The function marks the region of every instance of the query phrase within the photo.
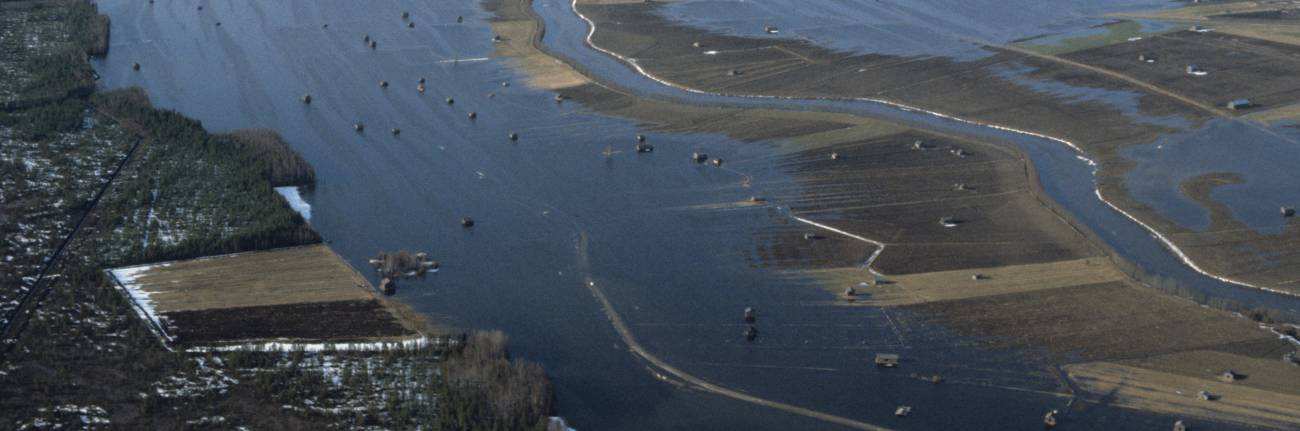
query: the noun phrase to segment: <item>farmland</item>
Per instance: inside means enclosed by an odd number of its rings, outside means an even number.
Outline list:
[[[325,245],[300,247],[207,257],[194,260],[161,263],[110,270],[116,283],[147,314],[146,319],[160,324],[163,333],[175,339],[170,341],[192,349],[273,341],[291,344],[314,342],[345,342],[360,343],[412,338],[420,335],[420,322],[404,322],[395,310],[390,310],[375,296],[373,288]]]
[[[1203,32],[1183,30],[1153,36],[1132,42],[1120,43],[1069,53],[1065,58],[1113,70],[1196,99],[1208,104],[1222,106],[1234,99],[1249,99],[1253,106],[1238,113],[1275,108],[1300,102],[1300,86],[1289,75],[1300,67],[1300,60],[1295,59],[1300,47],[1227,34],[1215,31]],[[1206,76],[1193,76],[1186,71],[1190,64],[1206,71]],[[1137,60],[1140,54],[1154,59],[1150,63]]]
[[[885,306],[905,311],[898,325],[940,326],[976,340],[984,349],[1041,351],[1051,366],[1067,365],[1083,411],[1090,404],[1106,404],[1173,415],[1260,424],[1258,411],[1218,412],[1111,401],[1080,364],[1119,360],[1134,364],[1133,384],[1195,385],[1204,375],[1163,374],[1176,355],[1187,355],[1204,364],[1202,351],[1236,352],[1225,361],[1235,364],[1273,361],[1262,367],[1278,372],[1280,353],[1294,348],[1254,322],[1154,289],[1044,199],[1029,164],[1013,147],[937,134],[883,121],[842,114],[754,109],[707,108],[642,98],[589,74],[598,84],[565,85],[557,92],[594,110],[635,119],[659,130],[724,133],[733,138],[773,148],[775,162],[790,179],[749,184],[772,205],[788,205],[792,213],[845,231],[849,234],[790,223],[755,233],[755,249],[746,256],[752,264],[826,292],[826,304],[855,307]],[[598,24],[593,43],[632,58],[654,75],[675,83],[724,94],[758,94],[797,97],[881,97],[980,120],[1060,136],[1077,143],[1101,163],[1115,162],[1108,175],[1128,169],[1114,150],[1148,141],[1166,130],[1159,126],[1136,124],[1104,104],[1059,101],[1045,94],[1025,94],[1012,83],[993,78],[995,65],[1013,62],[1033,67],[1032,77],[1089,87],[1146,93],[1129,85],[1032,56],[1000,51],[991,59],[955,64],[932,58],[915,59],[833,53],[795,41],[724,36],[672,24],[652,12],[656,5],[579,2],[577,8]],[[1141,94],[1138,110],[1147,115],[1177,115],[1193,121],[1205,120],[1208,113],[1156,95]],[[530,19],[526,0],[494,6],[499,23]],[[1287,392],[1279,386],[1254,386],[1245,401]],[[729,163],[740,172],[768,163],[767,159]],[[509,55],[536,57],[545,51],[529,52],[520,43]],[[1103,176],[1103,193],[1115,195],[1117,183]],[[858,235],[883,244],[884,250],[871,262],[877,246],[849,235]],[[1294,421],[1297,413],[1289,410],[1269,420]],[[701,49],[716,50],[717,55],[698,55]]]
[[[315,257],[327,274],[292,273],[304,281],[280,296],[305,293],[317,285],[333,286],[335,293],[317,291],[316,302],[254,306],[256,301],[281,302],[262,294],[240,297],[194,294],[173,310],[181,337],[203,342],[241,338],[264,339],[307,335],[319,339],[403,336],[428,329],[405,310],[374,297],[350,268],[319,243],[321,238],[272,188],[279,185],[310,185],[315,175],[279,137],[264,131],[214,135],[178,113],[153,108],[143,90],[95,91],[87,54],[102,55],[107,47],[107,21],[90,3],[67,1],[0,2],[0,229],[4,239],[0,244],[0,335],[0,422],[11,428],[118,428],[141,429],[222,428],[319,429],[323,427],[404,427],[416,423],[442,429],[517,428],[545,425],[550,408],[550,384],[540,366],[510,358],[504,333],[465,333],[454,346],[385,352],[242,352],[190,354],[171,351],[148,330],[102,269],[284,247]],[[323,315],[370,323],[347,328],[318,324]],[[274,287],[244,278],[246,292]],[[293,326],[270,324],[287,316],[298,316]],[[265,327],[231,319],[255,316]],[[238,308],[210,308],[224,298]]]

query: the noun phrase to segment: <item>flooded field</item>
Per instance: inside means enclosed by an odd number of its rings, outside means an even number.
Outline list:
[[[754,203],[751,196],[797,195],[803,187],[775,153],[785,142],[744,142],[720,133],[671,131],[593,112],[591,108],[530,87],[507,62],[496,58],[487,13],[474,1],[448,3],[308,1],[283,2],[111,3],[100,6],[114,22],[111,54],[96,66],[106,87],[143,86],[157,104],[199,119],[213,132],[260,126],[276,130],[315,166],[317,186],[302,195],[311,208],[311,225],[356,268],[380,250],[423,249],[443,264],[439,274],[403,283],[396,298],[447,324],[509,332],[516,354],[542,363],[556,382],[559,413],[580,429],[829,429],[827,423],[695,390],[630,352],[626,338],[610,325],[606,299],[645,350],[695,377],[755,396],[892,428],[1038,427],[1043,412],[1067,404],[1067,386],[1046,358],[1054,354],[1023,343],[995,343],[930,322],[931,310],[837,306],[834,295],[782,274],[772,252],[811,229],[794,223],[782,202]],[[548,0],[535,5],[548,27],[545,45],[639,95],[705,106],[718,105],[863,113],[955,133],[1007,140],[1028,153],[1046,192],[1123,254],[1177,277],[1209,285],[1133,224],[1094,198],[1093,169],[1065,146],[876,104],[769,100],[707,96],[660,85],[583,44],[587,28],[562,1]],[[1090,409],[1078,421],[1099,429],[1167,427],[1169,417],[1103,406]],[[850,261],[869,256],[869,248],[840,238],[837,249],[787,257],[801,265],[833,256]],[[870,366],[874,353],[901,353],[903,367],[893,370]],[[746,343],[742,309],[756,307],[759,336]],[[690,161],[696,151],[728,161],[720,167]],[[899,404],[916,408],[913,417],[897,418],[892,413]],[[635,151],[638,133],[655,147],[650,153]],[[922,378],[936,373],[945,379],[939,386]],[[601,286],[601,301],[588,287]]]
[[[907,56],[942,56],[970,60],[992,55],[992,51],[981,48],[979,44],[1002,44],[1043,35],[1084,33],[1108,21],[1100,16],[1110,13],[1174,7],[1178,4],[1171,0],[1077,0],[1046,2],[1027,0],[980,0],[976,1],[922,0],[895,1],[859,0],[828,2],[779,1],[690,0],[670,3],[661,13],[670,19],[704,29],[722,31],[728,34],[805,40],[838,51]],[[773,32],[764,31],[766,27],[773,27]]]

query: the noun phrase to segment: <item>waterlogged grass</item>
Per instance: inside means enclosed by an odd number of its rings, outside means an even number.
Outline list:
[[[1041,37],[1020,42],[1014,45],[1042,54],[1056,55],[1125,42],[1134,37],[1144,37],[1162,32],[1162,31],[1143,32],[1144,26],[1139,22],[1126,20],[1103,25],[1105,33],[1082,36],[1059,38],[1048,36]]]

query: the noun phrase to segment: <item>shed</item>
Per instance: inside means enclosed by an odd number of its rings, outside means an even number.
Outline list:
[[[1234,371],[1229,369],[1220,374],[1219,379],[1225,382],[1233,382],[1241,378],[1242,376]]]
[[[1228,102],[1226,105],[1227,108],[1233,110],[1241,110],[1249,108],[1253,105],[1250,100],[1242,98],[1243,99],[1236,99]]]
[[[1204,76],[1209,73],[1202,69],[1198,66],[1194,64],[1189,64],[1186,68],[1186,73],[1190,75],[1199,76]]]
[[[900,362],[900,358],[898,354],[888,353],[877,353],[873,362],[879,367],[893,368],[898,366]]]

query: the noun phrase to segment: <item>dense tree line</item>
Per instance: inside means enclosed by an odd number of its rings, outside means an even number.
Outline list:
[[[297,151],[291,148],[277,132],[266,129],[245,129],[226,134],[216,135],[215,139],[222,144],[236,146],[246,162],[255,166],[274,187],[287,186],[310,186],[315,184],[315,170]]]
[[[5,10],[23,9],[30,19],[41,19],[48,23],[55,23],[62,28],[66,42],[52,42],[50,46],[26,52],[5,52],[4,55],[21,58],[21,69],[30,76],[18,91],[18,99],[0,104],[0,110],[9,111],[36,106],[71,97],[83,98],[94,92],[94,70],[86,60],[87,55],[104,55],[108,50],[109,22],[107,17],[98,14],[96,6],[88,1],[33,2],[12,2],[4,6]]]
[[[372,425],[398,429],[434,425],[441,430],[482,430],[544,429],[552,409],[550,384],[540,366],[509,357],[502,333],[477,334],[452,351],[308,354],[352,364],[380,362],[379,368],[347,368],[342,389],[320,371],[296,366],[304,353],[235,353],[198,356],[166,350],[135,317],[130,304],[119,295],[101,269],[107,267],[319,242],[321,237],[272,190],[275,185],[312,185],[315,174],[309,165],[272,132],[256,131],[213,136],[199,122],[172,111],[154,109],[141,89],[96,93],[86,56],[107,50],[107,18],[97,15],[94,6],[84,1],[23,1],[24,7],[39,8],[42,18],[61,22],[72,44],[50,52],[39,52],[15,62],[36,80],[25,84],[17,101],[0,106],[0,125],[10,128],[12,138],[40,145],[54,145],[67,133],[82,132],[87,118],[94,118],[93,131],[112,123],[137,137],[139,147],[50,274],[50,293],[0,369],[0,424],[13,426],[48,415],[39,409],[62,405],[94,405],[107,409],[114,427],[137,429],[197,428],[189,421],[211,415],[225,416],[227,428],[242,424],[268,429],[312,429]],[[54,200],[77,202],[69,209],[78,215],[92,206],[72,185],[59,183],[57,193],[34,193],[0,206],[0,234],[18,233],[9,215],[45,211]],[[197,379],[200,359],[240,378],[228,389],[185,397],[159,397],[156,385],[182,378]],[[282,408],[305,405],[304,400],[358,395],[369,394],[379,400],[356,417]],[[174,243],[157,240],[163,228],[154,219],[164,220],[184,236]],[[77,167],[87,154],[54,155],[49,162]],[[22,159],[0,165],[4,172],[25,173]],[[0,270],[0,286],[16,286],[17,276]],[[393,376],[423,376],[417,384],[404,386]],[[102,157],[118,158],[123,151],[104,151]],[[0,0],[0,13],[16,2]],[[21,256],[16,259],[38,261],[45,256]],[[292,365],[281,366],[287,355]]]
[[[273,178],[314,179],[314,172],[297,154],[277,139],[259,139],[256,143],[244,138],[208,134],[199,122],[172,111],[153,108],[141,90],[130,89],[98,93],[92,98],[95,108],[146,139],[133,162],[134,176],[123,181],[113,202],[107,202],[106,213],[100,216],[108,223],[149,222],[140,214],[141,208],[167,208],[192,212],[180,219],[196,223],[185,227],[188,236],[177,244],[146,247],[142,245],[123,259],[123,263],[180,259],[209,255],[307,244],[321,241],[319,235],[273,191]]]

